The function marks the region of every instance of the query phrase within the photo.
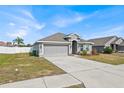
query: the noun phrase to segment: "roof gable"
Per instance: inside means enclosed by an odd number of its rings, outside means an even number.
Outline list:
[[[119,37],[116,37],[118,38],[111,43],[114,44],[121,44],[123,42],[123,38]]]
[[[76,34],[71,33],[71,34],[66,35],[65,37],[70,37],[74,36],[78,38],[80,38],[80,36]]]

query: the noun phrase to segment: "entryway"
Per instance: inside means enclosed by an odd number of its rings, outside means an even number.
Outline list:
[[[72,54],[76,54],[77,52],[77,41],[72,41]]]

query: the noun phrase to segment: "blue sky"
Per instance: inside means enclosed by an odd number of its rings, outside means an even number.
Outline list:
[[[18,36],[23,38],[26,44],[27,43],[33,43],[37,40],[49,35],[53,34],[57,32],[61,32],[67,34],[72,33],[76,33],[80,35],[83,39],[89,39],[93,38],[100,37],[115,35],[122,37],[124,37],[124,6],[94,6],[89,5],[91,6],[81,5],[83,6],[0,6],[0,40],[3,41],[11,41]]]

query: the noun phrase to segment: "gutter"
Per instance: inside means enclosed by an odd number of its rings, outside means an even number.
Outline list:
[[[92,42],[78,42],[78,44],[90,44],[94,45],[94,43]]]

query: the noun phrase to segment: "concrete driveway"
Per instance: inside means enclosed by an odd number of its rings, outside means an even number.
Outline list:
[[[51,62],[65,71],[71,76],[72,76],[76,79],[79,80],[79,81],[84,83],[85,87],[92,88],[112,88],[110,87],[115,88],[124,87],[124,65],[120,65],[116,66],[108,64],[98,62],[94,61],[88,60],[81,58],[70,56],[66,56],[62,57],[44,57],[47,59]]]

